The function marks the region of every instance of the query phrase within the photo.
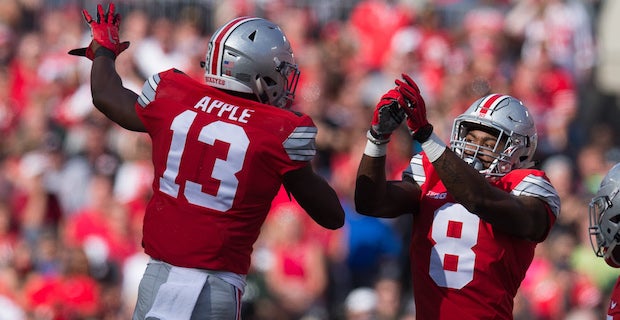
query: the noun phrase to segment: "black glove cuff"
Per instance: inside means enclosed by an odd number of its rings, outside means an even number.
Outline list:
[[[367,139],[371,142],[377,145],[380,145],[388,143],[390,140],[389,138],[387,139],[382,138],[382,137],[371,128],[367,132]]]
[[[108,57],[115,61],[116,57],[116,54],[111,50],[102,46],[96,50],[95,55],[94,53],[95,58],[102,56]]]
[[[430,124],[428,124],[416,131],[412,136],[413,139],[421,143],[422,143],[427,140],[433,132],[433,126]]]

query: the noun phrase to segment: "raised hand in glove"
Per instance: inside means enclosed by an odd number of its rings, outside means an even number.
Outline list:
[[[370,130],[368,131],[367,138],[373,143],[378,145],[388,143],[392,132],[397,129],[405,118],[405,112],[401,106],[404,102],[399,92],[395,89],[391,89],[382,96],[374,111]]]
[[[399,79],[395,81],[398,92],[402,95],[404,102],[401,106],[402,106],[407,116],[407,125],[413,139],[422,142],[426,141],[432,133],[433,127],[428,121],[427,119],[425,102],[416,83],[406,74],[401,74],[404,82]]]
[[[110,52],[103,52],[104,55],[108,55],[112,58],[116,58],[120,53],[129,47],[129,42],[120,42],[119,37],[119,30],[121,18],[120,14],[115,13],[115,5],[111,2],[108,7],[108,11],[104,12],[101,4],[97,4],[97,18],[95,21],[86,9],[82,11],[83,15],[91,30],[92,40],[88,47],[70,50],[68,54],[79,56],[84,56],[92,61],[95,57],[96,51],[101,47],[107,48]]]

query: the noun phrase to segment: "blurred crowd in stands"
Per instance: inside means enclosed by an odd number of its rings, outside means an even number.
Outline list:
[[[537,160],[559,192],[563,206],[558,222],[536,255],[515,302],[515,320],[601,319],[608,302],[608,295],[620,271],[608,267],[592,253],[588,231],[588,202],[605,172],[620,159],[620,31],[620,1],[610,0],[266,0],[194,1],[117,0],[117,10],[122,14],[121,41],[131,41],[129,49],[118,57],[116,64],[126,86],[138,93],[146,77],[174,66],[199,80],[204,79],[200,64],[204,58],[207,42],[215,27],[235,16],[257,15],[280,24],[291,41],[301,73],[294,109],[310,114],[318,126],[316,167],[338,191],[347,214],[345,227],[337,231],[325,231],[299,213],[300,208],[283,193],[277,198],[254,250],[252,270],[244,296],[243,319],[384,320],[415,320],[407,256],[410,218],[384,220],[357,215],[352,204],[355,174],[364,146],[373,108],[379,98],[404,71],[419,84],[437,134],[448,141],[453,118],[487,91],[508,93],[522,100],[535,115],[539,138]],[[152,175],[148,135],[126,131],[108,121],[91,103],[88,73],[91,61],[66,54],[70,49],[86,45],[91,40],[80,9],[94,12],[97,2],[89,0],[1,0],[0,13],[0,320],[107,320],[130,319],[139,281],[148,260],[140,246],[143,209],[149,197]],[[388,175],[398,180],[413,147],[404,125],[389,144]]]

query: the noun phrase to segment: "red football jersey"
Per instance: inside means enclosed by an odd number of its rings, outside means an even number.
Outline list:
[[[136,104],[136,108],[152,140],[154,172],[153,195],[146,209],[143,230],[143,244],[146,253],[152,257],[177,266],[225,271],[246,274],[249,268],[252,249],[273,199],[281,186],[283,173],[306,166],[315,154],[315,138],[317,130],[310,117],[287,110],[235,97],[196,81],[179,71],[172,69],[153,76],[147,80]]]
[[[425,156],[416,155],[412,158],[410,166],[403,174],[413,177],[422,189],[420,212],[414,217],[410,250],[413,285],[416,307],[416,318],[424,320],[429,319],[512,319],[513,300],[520,285],[533,258],[536,243],[524,240],[495,231],[492,226],[456,202],[443,185],[432,165]],[[548,205],[550,221],[554,222],[559,212],[559,196],[542,171],[529,169],[517,169],[493,182],[497,187],[517,195],[525,194],[543,199]]]
[[[620,301],[620,277],[619,277],[616,282],[610,296],[610,300],[606,319],[609,320],[620,320],[620,307],[618,304]]]

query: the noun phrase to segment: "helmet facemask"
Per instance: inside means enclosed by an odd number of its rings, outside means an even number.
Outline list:
[[[285,61],[281,61],[276,57],[274,57],[274,68],[281,76],[280,82],[268,76],[264,77],[257,75],[255,80],[256,84],[256,94],[259,101],[263,103],[286,109],[290,108],[294,99],[295,93],[299,78],[300,73],[298,69],[297,65]]]
[[[455,153],[487,177],[502,176],[515,169],[534,167],[533,157],[537,144],[537,134],[533,119],[524,105],[518,100],[508,95],[490,94],[473,102],[464,113],[456,117],[453,123],[450,146]],[[472,130],[481,130],[490,134],[496,138],[495,146],[482,146],[466,140],[468,135]],[[493,159],[485,169],[482,162],[485,157]]]
[[[605,178],[599,191],[589,204],[589,232],[591,245],[593,250],[598,257],[610,258],[612,253],[620,241],[620,213],[614,202],[620,201],[616,197],[620,191],[616,182],[611,179]]]
[[[504,175],[520,164],[525,153],[527,144],[527,138],[517,134],[512,134],[508,133],[502,129],[491,124],[487,125],[477,124],[457,120],[455,124],[457,135],[451,139],[450,146],[455,153],[465,161],[487,177]],[[476,143],[467,141],[467,135],[472,130],[480,130],[493,134],[497,139],[495,145],[491,147],[476,144]],[[480,157],[488,157],[493,159],[487,168],[485,169]]]

